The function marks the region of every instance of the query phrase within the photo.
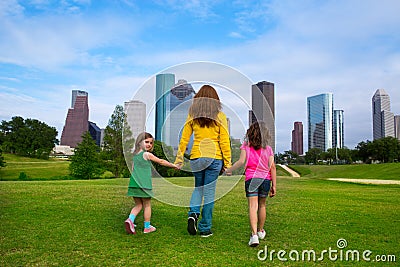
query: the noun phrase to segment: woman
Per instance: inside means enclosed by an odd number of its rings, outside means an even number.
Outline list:
[[[192,148],[190,156],[190,165],[195,178],[195,187],[190,200],[190,208],[188,214],[188,224],[187,229],[190,235],[196,235],[197,231],[197,227],[202,237],[206,237],[211,236],[212,216],[214,204],[216,183],[219,173],[225,169],[231,167],[231,157],[230,142],[226,115],[221,111],[222,107],[216,90],[211,85],[203,85],[193,99],[193,102],[189,109],[189,113],[183,129],[181,138],[175,163],[178,167],[182,167],[183,161],[183,156],[192,134],[194,135]],[[197,224],[200,213],[201,209],[201,219],[198,225]],[[200,208],[204,199],[203,208]]]

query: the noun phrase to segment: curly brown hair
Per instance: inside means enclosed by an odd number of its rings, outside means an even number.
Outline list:
[[[200,127],[209,127],[213,125],[217,125],[217,116],[219,112],[220,112],[222,108],[220,100],[218,95],[215,89],[210,85],[203,85],[194,97],[193,102],[189,109],[189,115],[193,118],[194,122],[200,125]]]
[[[270,140],[270,135],[269,131],[264,122],[254,122],[249,128],[246,133],[245,138],[245,140],[249,146],[253,147],[256,150],[260,149],[261,147],[264,148],[269,144]]]

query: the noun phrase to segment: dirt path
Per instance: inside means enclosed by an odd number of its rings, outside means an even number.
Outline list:
[[[329,178],[328,180],[338,181],[345,182],[359,183],[368,184],[395,184],[400,185],[400,180],[384,180],[366,179],[354,179],[336,178]]]
[[[277,165],[281,167],[290,173],[292,177],[297,177],[297,178],[301,176],[296,172],[287,166],[286,165],[278,164]]]

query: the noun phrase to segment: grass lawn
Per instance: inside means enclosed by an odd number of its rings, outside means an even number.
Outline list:
[[[400,180],[400,163],[386,163],[382,164],[368,164],[336,165],[290,165],[288,166],[301,174],[301,176],[308,177],[331,178],[342,178],[365,179],[375,179]]]
[[[54,180],[59,179],[65,179],[69,174],[69,166],[70,162],[66,160],[52,158],[48,160],[39,159],[23,157],[18,156],[10,154],[3,154],[4,159],[6,163],[6,167],[0,169],[0,180],[17,180],[21,172],[24,172],[28,177],[28,179]]]
[[[139,233],[134,236],[125,234],[123,223],[132,207],[132,199],[125,196],[128,179],[78,181],[0,181],[0,266],[263,266],[270,265],[287,266],[322,265],[329,266],[336,265],[377,266],[377,262],[329,260],[327,253],[322,262],[291,261],[287,253],[292,251],[315,250],[318,259],[323,250],[334,249],[344,252],[348,250],[371,250],[370,260],[374,260],[376,255],[396,255],[396,262],[381,264],[387,266],[395,266],[400,260],[400,185],[364,185],[343,183],[322,179],[278,177],[277,197],[268,200],[267,215],[267,238],[256,248],[251,248],[247,245],[249,234],[246,198],[243,194],[243,179],[225,196],[216,202],[214,211],[213,228],[214,235],[208,238],[190,235],[186,232],[187,208],[173,206],[154,200],[152,222],[157,228],[156,232],[143,235],[143,215],[139,215],[136,222]],[[260,261],[256,256],[266,245],[270,251],[276,250],[272,260]],[[192,178],[172,178],[179,180],[177,184],[192,186]],[[279,261],[276,253],[285,249],[287,262]],[[347,242],[347,247],[339,250],[336,242],[343,237]]]

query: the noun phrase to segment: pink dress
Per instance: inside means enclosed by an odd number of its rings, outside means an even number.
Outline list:
[[[270,156],[274,156],[273,150],[270,146],[266,146],[266,148],[261,148],[258,150],[256,150],[252,147],[248,147],[247,143],[243,143],[240,149],[246,151],[247,162],[245,168],[245,181],[249,180],[253,178],[261,178],[271,180],[271,175],[270,170],[268,165]]]

